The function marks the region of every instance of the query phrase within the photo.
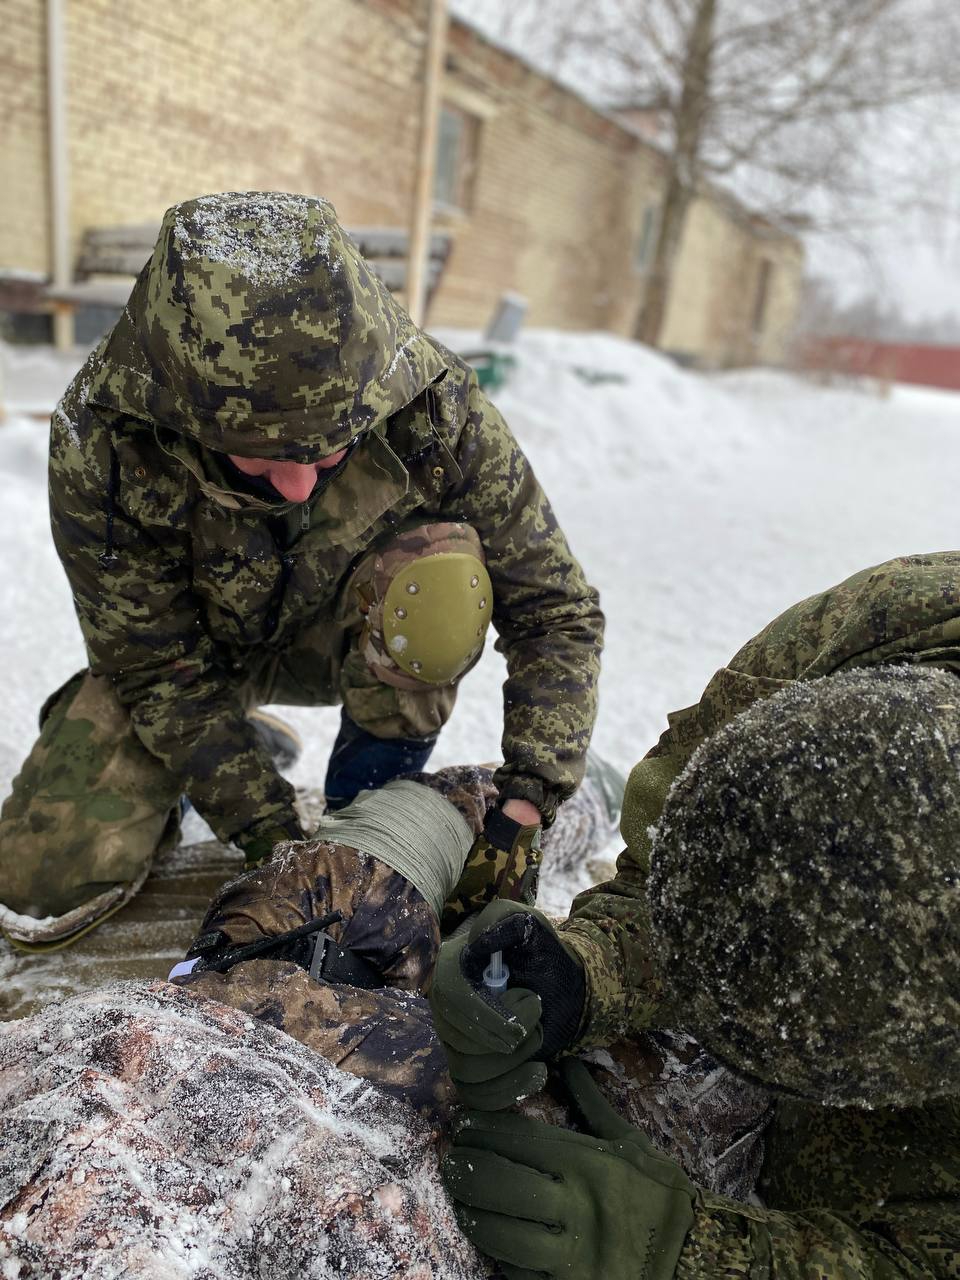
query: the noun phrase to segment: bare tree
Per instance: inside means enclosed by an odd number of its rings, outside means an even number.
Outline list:
[[[499,11],[501,38],[608,105],[644,111],[659,117],[666,170],[658,229],[636,329],[637,338],[656,345],[663,326],[675,258],[692,201],[705,184],[721,181],[778,226],[847,234],[887,215],[897,192],[904,201],[936,203],[936,192],[905,188],[904,173],[935,134],[938,108],[960,92],[960,4],[955,0],[579,0],[472,0],[470,13],[496,26]]]

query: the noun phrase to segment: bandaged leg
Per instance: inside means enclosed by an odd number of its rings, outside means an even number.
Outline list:
[[[497,796],[489,767],[463,766],[398,781],[323,819],[318,838],[279,847],[272,861],[225,886],[210,905],[200,935],[221,933],[229,947],[275,937],[338,910],[343,918],[324,932],[377,969],[385,985],[381,990],[362,989],[348,983],[310,978],[310,953],[305,949],[294,961],[274,957],[242,962],[223,973],[208,969],[177,978],[176,982],[282,1029],[347,1072],[363,1077],[437,1121],[446,1117],[454,1098],[445,1058],[433,1031],[429,1008],[421,993],[430,979],[439,946],[438,915],[460,872],[466,853]],[[589,857],[609,840],[616,803],[608,804],[589,778],[579,793],[564,807],[545,839],[546,857]]]

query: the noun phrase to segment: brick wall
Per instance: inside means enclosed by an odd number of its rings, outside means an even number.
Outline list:
[[[229,189],[280,189],[324,194],[333,200],[344,220],[397,223],[408,218],[421,54],[417,29],[354,0],[263,4],[261,0],[164,0],[73,0],[68,6],[70,137],[74,228],[158,220],[167,205],[202,192]]]
[[[282,189],[327,195],[347,225],[407,226],[410,218],[425,41],[425,0],[172,0],[66,0],[67,96],[73,250],[86,227],[158,222],[167,205],[203,192],[230,189]],[[470,208],[438,219],[453,235],[452,255],[429,315],[429,324],[482,327],[504,290],[522,292],[530,302],[528,324],[632,333],[642,288],[633,255],[645,208],[657,200],[662,164],[657,154],[609,117],[456,21],[450,27],[444,97],[477,120],[477,162]],[[6,0],[0,29],[0,105],[5,132],[0,175],[0,267],[47,268],[48,252],[43,0]],[[731,269],[732,251],[748,253],[721,212],[707,208],[692,221],[680,284],[667,321],[677,346],[715,357],[732,344],[714,328],[730,316],[714,306],[719,279],[735,289],[745,276]]]
[[[708,367],[783,362],[789,342],[798,305],[804,257],[798,242],[746,217],[743,210],[721,198],[699,198],[692,204],[682,240],[661,343],[665,350],[678,353]],[[759,317],[756,309],[762,274],[766,273],[766,300]]]
[[[3,0],[0,22],[0,268],[47,272],[48,264],[49,227],[47,197],[48,184],[46,168],[47,146],[45,56],[45,6],[43,0]]]
[[[463,26],[455,23],[450,36],[446,98],[479,115],[480,142],[474,201],[468,215],[441,219],[455,235],[455,249],[430,318],[436,323],[475,325],[490,313],[501,290],[514,288],[530,300],[529,324],[580,329],[601,328],[630,333],[638,300],[639,280],[629,267],[644,205],[653,195],[653,161],[630,134],[571,94]]]

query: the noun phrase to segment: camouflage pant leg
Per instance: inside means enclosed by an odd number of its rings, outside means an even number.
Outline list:
[[[344,919],[328,927],[327,934],[374,966],[389,985],[410,991],[419,991],[434,967],[440,939],[435,915],[422,895],[409,881],[380,860],[343,845],[316,839],[279,845],[271,860],[222,887],[208,909],[200,932],[222,930],[235,945],[278,935],[338,909]]]
[[[586,776],[576,793],[559,807],[553,825],[542,832],[539,851],[518,849],[514,858],[480,844],[470,850],[460,877],[447,900],[441,922],[443,934],[451,932],[464,917],[478,911],[497,896],[515,897],[512,887],[522,885],[533,859],[540,858],[545,871],[567,877],[591,868],[616,833],[622,782],[607,795],[601,785],[600,770],[609,768],[589,755]],[[415,781],[434,787],[459,808],[476,834],[480,834],[486,810],[494,804],[498,795],[490,766],[464,766],[436,772],[406,775]],[[544,885],[542,876],[538,903],[547,911],[553,910],[549,881]],[[562,897],[556,910],[565,914],[567,905]]]
[[[434,1033],[428,1001],[421,996],[389,988],[372,991],[339,984],[317,983],[298,964],[262,959],[239,964],[224,974],[209,971],[176,979],[176,984],[188,986],[195,992],[242,1011],[287,1033],[348,1073],[368,1081],[439,1123],[448,1117],[455,1097],[442,1049]]]
[[[158,848],[176,836],[179,788],[161,764],[142,747],[108,679],[79,672],[48,703],[39,736],[0,812],[0,893],[7,908],[30,917],[63,916],[96,899],[111,895],[117,886],[136,887],[143,879]]]
[[[447,1114],[454,1095],[443,1052],[434,1034],[428,1003],[418,993],[432,971],[440,941],[435,915],[416,888],[382,862],[347,847],[322,841],[304,841],[281,847],[272,861],[222,888],[208,910],[201,931],[221,929],[236,944],[278,934],[337,909],[345,919],[329,927],[329,934],[379,969],[391,986],[371,991],[343,984],[314,981],[300,965],[267,959],[245,962],[222,974],[211,971],[190,974],[175,981],[269,1023],[307,1045],[345,1071],[360,1076],[437,1120]]]

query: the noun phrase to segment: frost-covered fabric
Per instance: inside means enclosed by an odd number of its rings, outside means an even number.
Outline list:
[[[745,711],[700,748],[670,792],[654,837],[649,890],[657,953],[676,1008],[699,1040],[736,1069],[826,1105],[914,1105],[957,1092],[960,1066],[960,687],[951,673],[895,667],[850,672],[794,685]]]
[[[438,1178],[434,1134],[410,1109],[335,1067],[287,1036],[234,1010],[165,984],[127,984],[72,999],[44,1014],[0,1028],[0,1274],[7,1280],[111,1280],[132,1276],[169,1280],[228,1280],[335,1277],[339,1280],[478,1280],[485,1272],[457,1227]]]
[[[492,620],[509,667],[503,693],[503,763],[495,779],[502,798],[527,798],[548,821],[580,782],[596,708],[603,616],[545,497],[506,423],[486,399],[471,368],[419,330],[375,277],[325,201],[280,193],[225,193],[179,204],[166,213],[159,238],[121,318],[72,381],[53,418],[50,441],[50,508],[54,541],[70,584],[91,670],[110,679],[136,739],[221,838],[235,840],[255,862],[278,840],[301,836],[293,796],[244,714],[254,701],[325,707],[348,697],[350,718],[381,737],[421,737],[425,701],[433,729],[442,722],[436,688],[387,692],[349,641],[359,627],[358,598],[347,582],[363,556],[406,528],[437,521],[471,526],[482,546],[493,589]],[[269,502],[232,488],[219,460],[224,454],[312,463],[358,440],[345,467],[302,503]],[[62,838],[40,852],[53,863],[65,855]],[[10,857],[32,860],[41,855],[17,845]],[[12,839],[0,840],[0,868]]]
[[[960,552],[903,557],[861,572],[825,592],[800,602],[774,620],[716,673],[698,703],[669,717],[670,725],[657,746],[634,769],[628,782],[621,828],[627,847],[618,860],[616,877],[578,897],[564,935],[586,958],[590,988],[583,1038],[588,1044],[641,1034],[647,1025],[681,1025],[682,1009],[668,1004],[662,968],[656,962],[648,896],[651,843],[668,791],[700,743],[754,703],[794,683],[848,669],[895,663],[960,671]],[[757,1189],[765,1207],[703,1192],[677,1270],[678,1280],[712,1280],[716,1276],[774,1277],[778,1280],[870,1280],[874,1277],[960,1277],[960,1098],[953,1095],[913,1108],[830,1107],[780,1098],[764,1135],[766,1152]]]
[[[639,1030],[659,1018],[665,996],[663,984],[651,958],[647,888],[651,839],[668,791],[699,745],[718,729],[756,702],[798,681],[811,680],[840,671],[890,664],[927,666],[960,674],[960,551],[949,551],[902,557],[857,572],[844,581],[785,610],[738,650],[713,676],[697,703],[668,715],[669,725],[657,744],[631,771],[624,800],[621,831],[626,847],[617,861],[617,875],[578,896],[564,930],[565,941],[579,951],[588,975],[588,1003],[580,1043],[599,1044]]]

